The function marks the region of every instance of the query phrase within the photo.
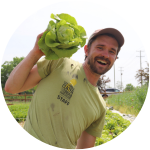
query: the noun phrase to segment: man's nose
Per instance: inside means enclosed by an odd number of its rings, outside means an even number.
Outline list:
[[[108,50],[104,50],[102,54],[103,57],[108,58],[109,58],[109,51]]]

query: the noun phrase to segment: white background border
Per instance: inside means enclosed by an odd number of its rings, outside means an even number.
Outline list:
[[[0,54],[0,61],[2,59],[3,53],[5,49],[10,38],[15,31],[24,20],[37,11],[51,4],[58,2],[63,1],[63,0],[30,0],[6,0],[0,2],[0,16],[1,20],[0,29],[0,43],[1,47]],[[150,28],[149,30],[150,25],[149,16],[150,12],[149,5],[149,0],[107,0],[103,1],[99,0],[91,0],[91,2],[101,6],[101,4],[105,5],[109,8],[112,9],[121,16],[128,21],[133,28],[137,33],[141,40],[144,46],[149,59],[149,53],[150,45],[149,47],[150,33]],[[36,149],[43,149],[45,150],[50,149],[50,146],[42,143],[26,133],[18,124],[11,115],[3,98],[2,93],[0,93],[1,98],[0,103],[0,139],[1,137],[0,145],[1,149],[13,149],[17,150]],[[141,149],[147,150],[150,148],[149,144],[149,140],[150,130],[149,131],[150,124],[150,120],[148,115],[149,113],[150,101],[150,94],[148,94],[144,105],[141,111],[136,119],[133,123],[128,129],[115,139],[101,146],[95,147],[95,149],[105,149],[105,150],[109,148],[114,150]],[[75,0],[80,6],[80,1],[85,1],[83,0]],[[85,8],[87,0],[85,2]]]

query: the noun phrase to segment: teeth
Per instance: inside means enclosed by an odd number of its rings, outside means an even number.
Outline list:
[[[101,60],[97,60],[97,61],[102,63],[107,64],[106,62]]]

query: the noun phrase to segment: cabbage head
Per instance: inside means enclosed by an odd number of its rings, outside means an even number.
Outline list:
[[[41,50],[45,55],[47,60],[55,60],[64,57],[71,57],[79,48],[84,46],[86,42],[86,32],[84,28],[82,26],[78,25],[76,19],[68,14],[62,13],[60,14],[55,14],[57,15],[51,14],[51,18],[54,20],[50,20],[48,26],[46,30],[41,37],[38,42],[38,45]]]

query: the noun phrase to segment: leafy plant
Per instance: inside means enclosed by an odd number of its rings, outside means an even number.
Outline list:
[[[18,123],[19,122],[26,120],[27,115],[30,103],[25,103],[27,104],[23,103],[22,104],[10,105],[8,107],[11,113]]]
[[[128,114],[132,114],[136,116],[137,116],[141,109],[143,105],[146,98],[148,87],[147,85],[143,85],[142,87],[137,87],[131,92],[125,92],[120,94],[109,96],[106,101],[107,105],[112,106],[113,106],[115,110],[119,110],[120,112]]]
[[[82,26],[78,25],[76,19],[68,14],[62,13],[60,14],[55,14],[57,15],[51,14],[51,18],[55,20],[55,23],[52,19],[49,23],[47,29],[43,34],[43,36],[39,39],[38,43],[39,47],[44,54],[46,55],[46,59],[50,60],[54,60],[63,57],[71,57],[79,48],[78,46],[82,47],[85,45],[86,41],[86,32],[84,28]]]
[[[105,119],[105,123],[102,133],[102,137],[100,138],[96,138],[95,146],[97,146],[105,143],[113,139],[119,135],[131,124],[130,121],[123,119],[120,115],[116,113],[112,113],[111,111],[107,110]]]

